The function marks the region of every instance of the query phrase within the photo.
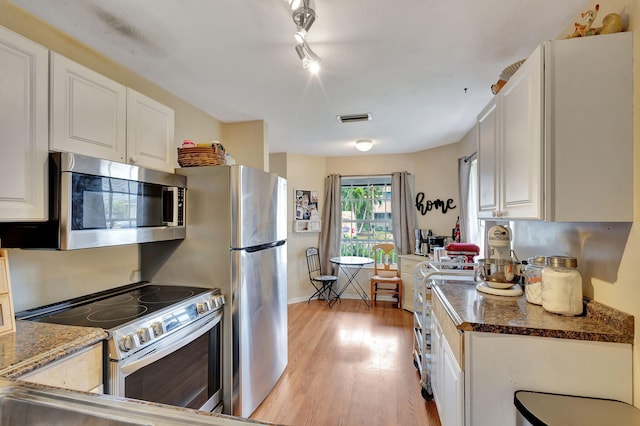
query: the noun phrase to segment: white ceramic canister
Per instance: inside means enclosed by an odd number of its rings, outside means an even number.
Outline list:
[[[524,284],[526,300],[530,303],[540,305],[542,304],[542,273],[544,268],[547,264],[548,258],[544,256],[537,256],[528,259],[527,264],[524,270]]]
[[[542,306],[546,311],[568,316],[579,315],[583,312],[582,278],[580,273],[577,269],[577,259],[572,257],[564,256],[552,256],[548,258],[548,265],[543,268],[542,275]]]

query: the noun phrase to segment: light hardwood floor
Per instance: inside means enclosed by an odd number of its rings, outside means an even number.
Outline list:
[[[419,375],[412,362],[413,319],[410,312],[394,308],[391,302],[380,302],[369,311],[361,300],[342,300],[330,309],[325,302],[314,300],[309,305],[305,302],[289,305],[288,313],[289,333],[289,361],[284,373],[272,391],[252,415],[252,419],[288,425],[373,425],[434,426],[440,425],[434,402],[422,399]]]

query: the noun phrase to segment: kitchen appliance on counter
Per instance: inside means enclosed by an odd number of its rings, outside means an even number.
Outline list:
[[[109,334],[105,356],[108,367],[104,386],[107,394],[207,411],[222,411],[222,319],[225,300],[219,289],[155,284],[140,282],[21,312],[16,315],[17,319],[66,325],[104,328]]]
[[[226,299],[224,329],[223,384],[225,413],[248,418],[271,390],[283,372],[288,362],[287,317],[287,204],[286,181],[275,175],[241,165],[220,165],[216,166],[183,168],[175,171],[188,178],[187,235],[185,241],[148,244],[141,245],[141,275],[144,280],[191,285],[198,283],[219,287]]]
[[[426,240],[423,241],[423,232],[427,230],[418,229],[414,229],[415,241],[415,247],[414,254],[419,255],[424,255],[426,250]],[[422,245],[425,244],[425,246]]]
[[[445,247],[447,240],[450,240],[450,237],[440,236],[434,236],[432,235],[427,237],[428,253],[433,253],[435,248]]]
[[[508,227],[497,225],[489,228],[487,239],[490,257],[483,259],[478,259],[476,263],[476,272],[480,280],[476,286],[477,290],[481,292],[494,295],[509,296],[520,296],[523,292],[519,284],[521,273],[521,264],[511,249],[511,233]]]
[[[0,223],[0,242],[3,248],[27,248],[68,250],[180,239],[186,236],[184,217],[186,180],[183,176],[67,152],[49,153],[49,220],[45,222]]]

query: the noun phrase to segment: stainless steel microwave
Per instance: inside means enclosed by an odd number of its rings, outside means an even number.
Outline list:
[[[67,250],[181,239],[186,237],[186,177],[178,175],[71,153],[50,153],[49,158],[49,220],[45,222],[28,222],[0,224],[0,247],[15,248],[47,248]]]

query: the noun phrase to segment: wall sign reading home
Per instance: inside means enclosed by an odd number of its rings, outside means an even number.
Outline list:
[[[422,191],[416,194],[416,201],[415,205],[417,209],[422,215],[426,215],[427,212],[434,210],[440,210],[444,214],[446,214],[448,210],[453,209],[457,207],[454,203],[454,199],[450,198],[445,201],[440,199],[430,200],[425,200],[425,195]]]

